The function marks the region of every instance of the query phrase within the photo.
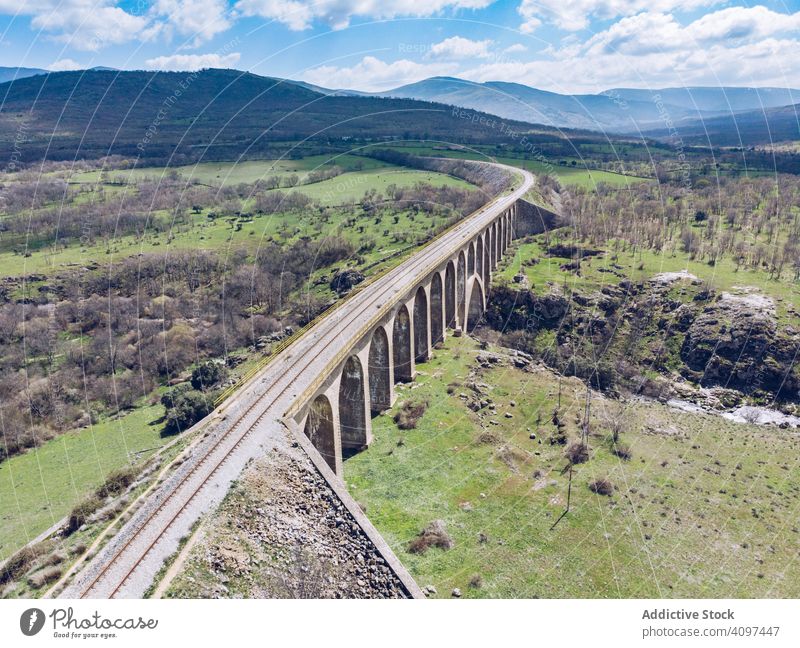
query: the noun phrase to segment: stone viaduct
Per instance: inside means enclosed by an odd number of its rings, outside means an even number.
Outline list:
[[[390,407],[396,398],[396,384],[414,380],[416,364],[426,361],[446,335],[472,331],[483,315],[493,274],[512,239],[555,226],[556,215],[525,202],[523,198],[535,182],[530,172],[504,167],[518,177],[514,188],[452,227],[397,266],[371,281],[283,349],[194,428],[197,434],[152,492],[144,496],[122,528],[78,571],[60,595],[67,598],[141,597],[158,576],[165,560],[180,549],[182,540],[192,533],[193,524],[219,503],[248,462],[285,443],[287,429],[308,454],[311,460],[414,597],[424,595],[346,491],[341,480],[342,458],[371,444],[371,416]]]
[[[415,365],[429,359],[434,348],[449,334],[471,332],[483,316],[493,274],[513,238],[541,231],[554,225],[555,214],[519,199],[499,213],[486,227],[454,249],[449,257],[432,268],[370,324],[348,351],[295,402],[288,415],[307,436],[335,474],[342,476],[342,459],[369,446],[372,440],[371,418],[392,406],[396,397],[395,384],[413,381],[415,374]]]

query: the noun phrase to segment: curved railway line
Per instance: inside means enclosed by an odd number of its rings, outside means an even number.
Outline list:
[[[534,182],[532,174],[515,168],[498,165],[521,176],[522,180],[510,194],[498,198],[458,223],[399,265],[379,277],[306,332],[275,357],[211,416],[222,420],[211,423],[212,428],[168,478],[149,495],[138,510],[109,542],[77,575],[60,596],[70,598],[139,597],[143,595],[168,557],[174,553],[200,516],[221,500],[248,460],[262,452],[285,414],[309,385],[336,362],[343,349],[355,344],[362,324],[383,309],[389,308],[422,278],[432,265],[439,263],[466,239],[478,232],[506,208],[525,194]]]

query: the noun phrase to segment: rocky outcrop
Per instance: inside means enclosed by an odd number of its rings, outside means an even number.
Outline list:
[[[534,341],[541,330],[555,331],[555,342],[542,347],[541,359],[559,371],[580,376],[606,374],[605,383],[619,385],[636,393],[654,380],[653,371],[661,373],[659,394],[669,394],[668,383],[686,379],[696,386],[724,388],[752,398],[788,402],[800,402],[800,373],[795,367],[800,356],[800,332],[789,326],[779,325],[774,302],[755,288],[742,288],[717,294],[687,272],[659,273],[648,280],[635,283],[625,279],[591,292],[574,291],[567,297],[560,294],[556,285],[543,295],[514,285],[498,285],[490,294],[486,317],[488,324],[503,333],[504,345],[530,352],[539,348]]]
[[[500,330],[518,330],[522,329],[533,330],[551,327],[557,325],[566,314],[569,308],[569,301],[563,296],[556,294],[548,294],[538,295],[530,290],[519,290],[503,284],[493,287],[485,316],[491,326]]]
[[[771,299],[753,290],[742,290],[735,293],[723,292],[718,299],[705,307],[694,319],[688,328],[681,350],[681,358],[685,364],[683,375],[704,386],[721,385],[749,394],[767,393],[781,400],[796,400],[800,389],[800,379],[794,366],[800,345],[800,336],[789,328],[779,329],[775,314],[775,305]]]
[[[330,283],[330,288],[340,295],[345,294],[358,284],[364,281],[365,275],[359,271],[351,268],[346,268],[336,272],[333,277]]]

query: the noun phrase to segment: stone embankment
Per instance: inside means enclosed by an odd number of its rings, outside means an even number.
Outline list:
[[[285,447],[276,448],[248,466],[212,518],[202,529],[183,566],[165,593],[167,597],[324,598],[401,598],[409,596],[400,580],[300,447],[287,442]]]

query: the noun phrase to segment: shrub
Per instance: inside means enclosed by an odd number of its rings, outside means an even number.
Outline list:
[[[7,561],[0,572],[0,586],[17,579],[29,569],[36,559],[50,551],[53,547],[53,541],[44,541],[29,547],[24,547],[11,556]]]
[[[194,369],[191,376],[191,385],[195,390],[206,391],[218,385],[225,377],[225,369],[223,365],[217,362],[211,361],[207,361]]]
[[[435,520],[428,525],[409,545],[408,550],[410,553],[423,554],[432,546],[447,550],[453,547],[453,541],[446,531],[445,524],[442,520]]]
[[[101,498],[118,495],[127,489],[135,480],[139,472],[138,468],[134,466],[125,466],[110,473],[102,485],[96,491],[97,496]]]
[[[101,507],[103,503],[102,499],[97,494],[93,494],[80,502],[73,508],[68,517],[67,526],[65,530],[65,535],[69,535],[75,532],[87,521],[89,517]]]
[[[482,587],[483,583],[482,577],[478,574],[474,574],[470,579],[468,584],[470,588],[475,589],[479,589]]]
[[[403,430],[416,429],[418,422],[422,417],[428,406],[428,402],[420,402],[414,403],[407,400],[395,415],[394,420],[398,427]]]
[[[62,574],[61,568],[53,566],[40,570],[29,577],[28,582],[31,587],[35,589],[38,589],[47,584],[56,581]]]
[[[581,442],[577,442],[570,445],[567,449],[565,455],[568,460],[573,464],[579,464],[588,461],[589,457],[589,451],[588,446]]]
[[[207,397],[201,392],[182,386],[183,390],[179,387],[166,394],[162,397],[162,403],[167,408],[166,416],[165,433],[170,434],[179,433],[195,424],[212,411],[213,405]]]
[[[632,452],[629,446],[625,444],[621,443],[614,443],[612,446],[612,454],[624,460],[630,460],[632,457]]]
[[[612,483],[608,479],[602,478],[593,481],[589,483],[589,489],[593,492],[600,495],[609,496],[613,493],[614,487]]]

